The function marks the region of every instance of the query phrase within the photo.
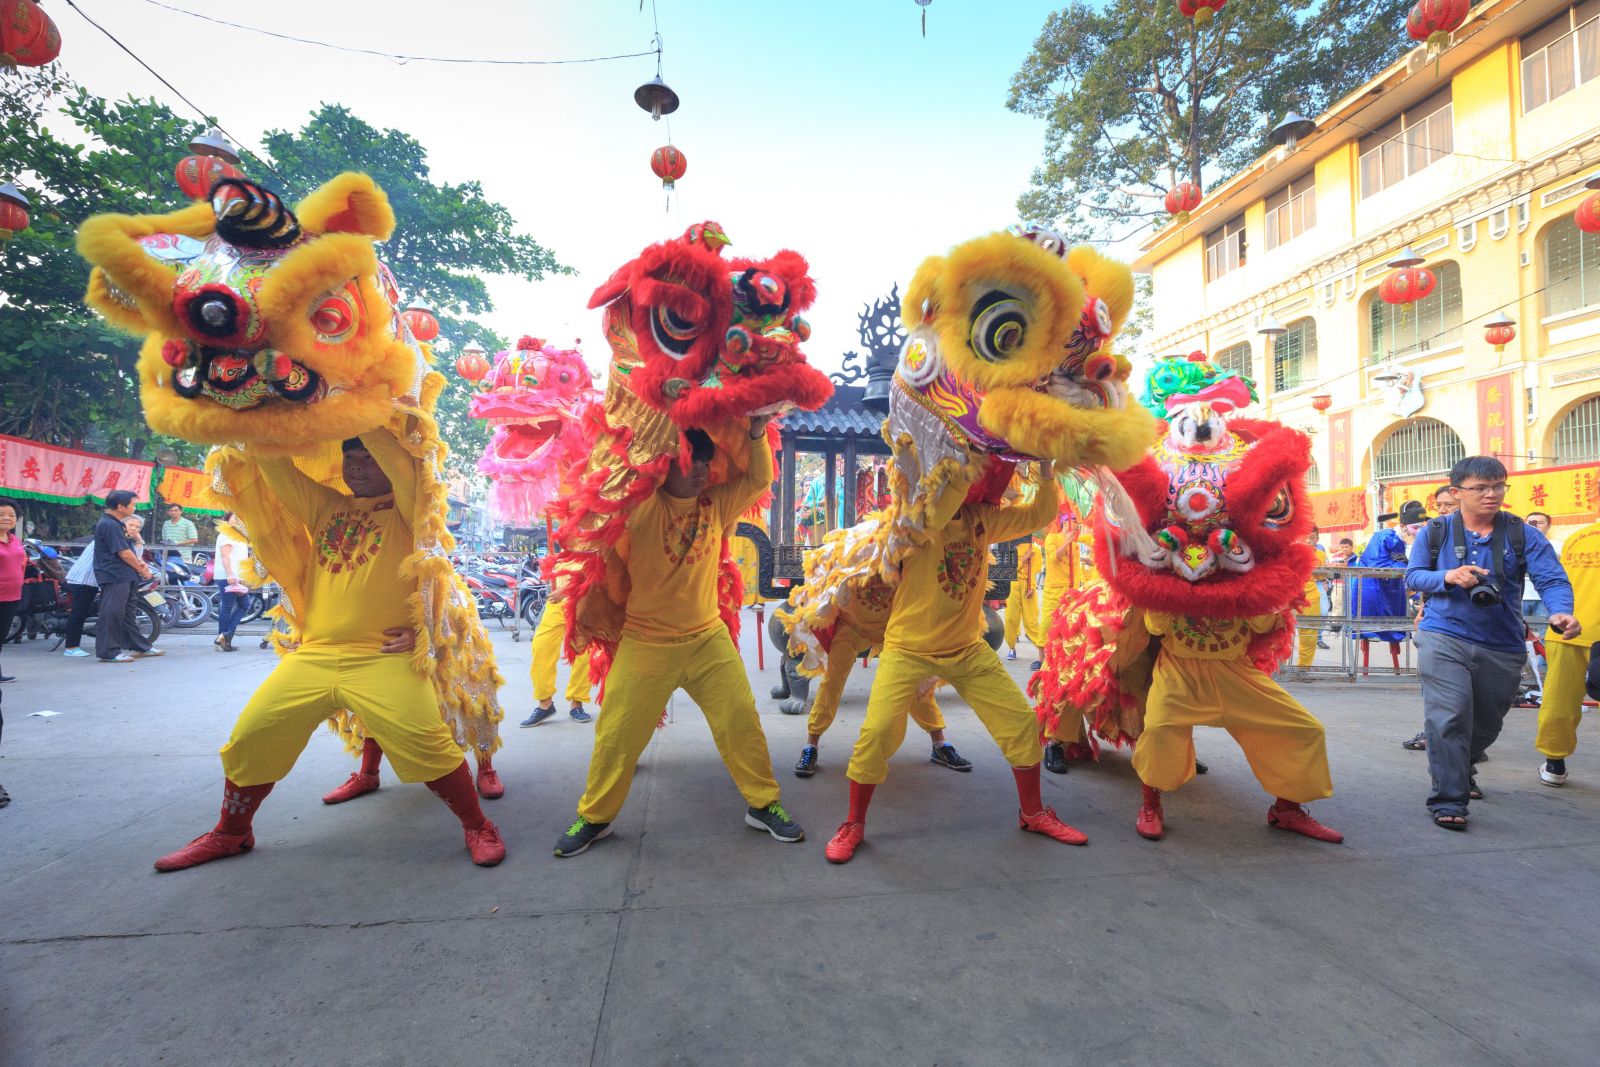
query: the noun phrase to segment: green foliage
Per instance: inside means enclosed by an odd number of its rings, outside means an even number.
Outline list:
[[[172,448],[184,463],[198,463],[204,450],[149,432],[140,412],[136,371],[138,341],[107,326],[81,302],[88,270],[73,248],[76,229],[85,218],[101,212],[148,213],[174,210],[184,203],[172,174],[198,124],[149,99],[113,101],[94,96],[51,68],[0,71],[0,176],[10,177],[32,202],[32,224],[0,252],[0,432],[138,458]],[[472,318],[493,310],[482,274],[509,274],[528,279],[570,271],[532,237],[519,233],[506,208],[486,198],[479,183],[435,184],[430,180],[426,149],[403,131],[376,129],[339,106],[325,105],[298,131],[273,130],[264,137],[269,161],[244,160],[245,172],[294,200],[346,169],[370,172],[386,191],[397,216],[396,234],[379,249],[408,298],[422,296],[437,307],[442,333],[457,350],[472,339],[493,353],[505,342]],[[449,384],[438,405],[441,428],[459,470],[468,471],[489,437],[485,423],[466,417],[470,389],[442,359]]]
[[[1013,79],[1007,106],[1046,121],[1044,158],[1017,204],[1024,219],[1120,239],[1129,220],[1166,217],[1161,198],[1179,180],[1213,187],[1255,159],[1267,148],[1266,134],[1291,107],[1312,117],[1383,69],[1412,45],[1402,30],[1410,0],[1282,0],[1276,3],[1234,0],[1205,27],[1197,27],[1169,0],[1111,0],[1101,10],[1077,0],[1049,17],[1028,58]]]

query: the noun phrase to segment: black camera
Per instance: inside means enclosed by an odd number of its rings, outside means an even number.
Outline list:
[[[1488,576],[1481,576],[1478,584],[1470,588],[1469,593],[1470,600],[1473,605],[1480,608],[1486,608],[1501,604],[1502,596],[1495,578]]]

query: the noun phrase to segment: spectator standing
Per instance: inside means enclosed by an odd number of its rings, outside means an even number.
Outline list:
[[[11,500],[0,500],[0,649],[8,639],[13,621],[21,606],[23,576],[26,560],[22,539],[17,530],[18,506]],[[15,680],[0,668],[0,683]]]
[[[1458,504],[1450,486],[1443,486],[1436,490],[1433,498],[1435,515],[1442,517],[1452,514],[1458,510]]]
[[[70,615],[66,626],[63,656],[70,658],[86,658],[91,654],[81,649],[82,631],[99,595],[99,589],[94,570],[94,544],[92,540],[83,550],[66,574],[66,586],[70,604]]]
[[[1569,777],[1565,760],[1575,751],[1585,692],[1585,676],[1596,637],[1585,631],[1574,638],[1551,633],[1546,646],[1549,666],[1540,708],[1535,746],[1544,758],[1539,770],[1540,780],[1550,786],[1562,786]],[[1584,527],[1566,539],[1559,556],[1572,585],[1578,618],[1600,617],[1600,521]]]
[[[167,505],[166,512],[167,519],[160,526],[160,541],[165,544],[180,545],[194,545],[198,543],[198,532],[193,522],[185,517],[181,506],[175,503]]]
[[[128,623],[127,610],[135,580],[149,580],[153,573],[136,552],[127,532],[127,520],[133,516],[135,494],[128,490],[113,490],[107,495],[105,512],[94,529],[94,572],[102,596],[96,634],[96,654],[102,662],[129,662],[139,657],[163,654]]]
[[[1530,512],[1524,519],[1528,526],[1544,534],[1559,557],[1562,547],[1561,540],[1553,537],[1551,532],[1552,522],[1551,517],[1545,512]],[[1521,594],[1523,603],[1522,605],[1524,617],[1537,614],[1541,607],[1541,599],[1530,577],[1524,584]]]
[[[1434,520],[1412,546],[1405,584],[1429,597],[1417,634],[1431,789],[1426,804],[1436,825],[1453,831],[1467,828],[1468,800],[1480,797],[1472,772],[1498,735],[1521,680],[1525,629],[1518,592],[1528,575],[1551,609],[1550,628],[1570,640],[1582,632],[1573,611],[1572,588],[1545,536],[1502,509],[1508,476],[1503,463],[1490,456],[1471,456],[1457,463],[1451,471],[1451,485],[1460,510],[1455,514]]]
[[[216,534],[213,577],[218,588],[218,636],[214,644],[219,651],[231,652],[236,650],[231,639],[245,610],[248,591],[241,578],[245,562],[250,558],[249,542],[233,528],[234,516],[230,511],[216,525]]]

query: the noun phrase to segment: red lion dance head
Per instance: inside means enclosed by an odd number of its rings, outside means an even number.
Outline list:
[[[815,288],[804,257],[786,249],[767,259],[724,259],[722,252],[730,240],[714,221],[691,226],[681,237],[649,246],[596,291],[589,306],[605,308],[603,322],[612,353],[604,402],[584,420],[591,445],[585,461],[571,472],[571,488],[555,508],[557,550],[545,566],[554,594],[567,611],[569,648],[591,650],[597,669],[604,671],[621,630],[628,591],[626,573],[614,551],[631,511],[660,487],[669,464],[687,451],[683,431],[697,427],[710,435],[718,447],[710,478],[715,485],[749,468],[748,418],[799,408],[815,410],[828,400],[833,387],[825,375],[808,365],[799,346],[811,333],[801,314],[814,300]],[[723,544],[722,613],[736,631],[741,582]]]
[[[561,472],[587,459],[589,443],[581,428],[586,409],[600,399],[589,370],[577,349],[561,349],[533,337],[524,336],[513,350],[499,353],[494,366],[471,401],[470,416],[485,419],[495,427],[493,436],[476,466],[491,478],[490,503],[497,516],[512,527],[529,527],[539,520],[555,498]]]

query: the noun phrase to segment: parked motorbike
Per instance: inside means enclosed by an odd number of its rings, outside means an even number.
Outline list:
[[[63,643],[72,605],[59,558],[36,539],[28,539],[23,543],[26,557],[21,605],[7,633],[0,638],[5,643],[18,642],[25,635],[32,639],[44,636],[55,637],[52,651]],[[153,642],[160,636],[163,626],[160,610],[156,605],[166,603],[160,591],[161,581],[157,578],[137,585],[128,602],[128,620],[146,640]],[[84,634],[94,634],[99,618],[95,612],[85,622]]]

